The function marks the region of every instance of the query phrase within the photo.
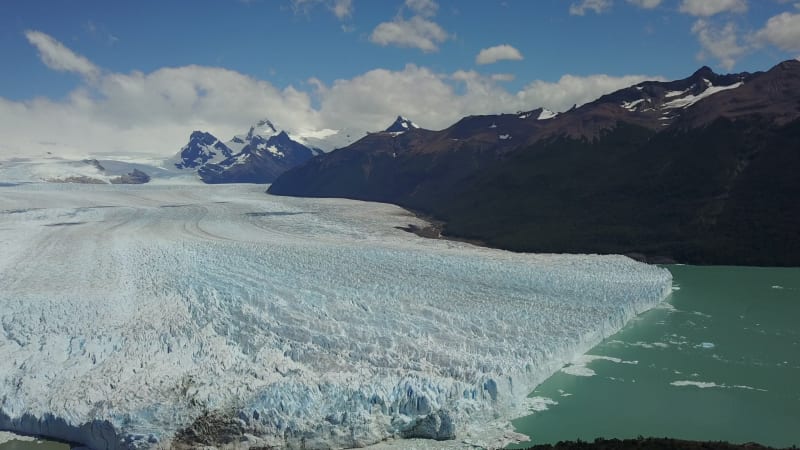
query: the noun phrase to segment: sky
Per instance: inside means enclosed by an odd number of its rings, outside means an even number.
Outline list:
[[[257,120],[268,117],[280,128],[297,133],[328,129],[381,130],[402,114],[428,129],[443,129],[466,115],[522,111],[545,107],[558,112],[646,79],[680,79],[706,64],[719,73],[766,70],[781,61],[800,56],[800,0],[169,0],[2,0],[0,14],[0,159],[49,155],[68,157],[104,156],[169,157],[185,145],[192,130],[208,131],[223,140],[244,132]]]

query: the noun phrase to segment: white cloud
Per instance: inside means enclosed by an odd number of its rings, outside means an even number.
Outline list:
[[[438,10],[438,5],[435,1],[431,0],[405,0],[405,6],[415,13],[424,17],[431,17],[435,16]]]
[[[436,23],[420,16],[414,16],[408,20],[398,16],[393,21],[380,23],[373,31],[369,38],[372,42],[383,46],[392,45],[402,47],[418,48],[424,52],[431,52],[438,51],[438,45],[444,42],[450,37],[448,33]]]
[[[522,104],[543,106],[554,111],[564,111],[575,105],[580,105],[592,101],[605,94],[648,80],[664,80],[660,77],[637,75],[627,75],[618,77],[601,74],[585,76],[568,75],[562,76],[557,82],[534,81],[525,86],[516,96]]]
[[[291,87],[279,89],[269,83],[227,69],[197,66],[164,68],[148,73],[134,72],[125,74],[99,71],[96,80],[86,82],[63,100],[39,99],[16,101],[0,98],[0,158],[41,155],[49,151],[61,156],[83,157],[105,153],[121,155],[140,153],[165,158],[178,151],[193,130],[206,130],[223,140],[243,131],[254,121],[267,117],[286,130],[337,128],[361,130],[381,130],[399,114],[410,117],[422,126],[434,129],[447,127],[466,115],[528,110],[541,106],[558,111],[593,100],[603,94],[654,77],[593,75],[584,77],[567,75],[554,82],[534,81],[513,93],[500,85],[511,77],[499,74],[485,76],[471,70],[447,74],[411,64],[400,70],[375,69],[350,79],[341,79],[329,84],[311,78],[305,91]]]
[[[86,58],[73,52],[61,43],[50,36],[39,31],[32,30],[28,30],[24,32],[28,41],[37,48],[40,57],[43,63],[54,70],[76,73],[88,78],[93,78],[97,77],[100,71],[97,67]]]
[[[307,13],[314,7],[318,5],[323,5],[329,9],[339,20],[352,16],[353,8],[352,0],[291,0],[292,7],[296,13],[300,12]]]
[[[580,2],[570,4],[569,14],[573,15],[584,16],[587,10],[591,10],[598,14],[600,14],[609,9],[612,5],[612,0],[581,0]]]
[[[769,43],[783,50],[795,52],[800,51],[800,13],[795,14],[787,12],[771,17],[767,22],[764,27],[755,34],[755,38],[758,43]]]
[[[435,72],[427,68],[411,64],[399,71],[376,69],[349,80],[338,80],[329,87],[322,86],[320,114],[323,122],[329,127],[365,128],[369,130],[383,129],[399,114],[409,117],[422,126],[431,129],[441,129],[451,125],[464,116],[478,114],[489,114],[532,109],[543,107],[556,111],[564,111],[576,104],[580,105],[593,100],[604,94],[647,80],[660,79],[656,77],[637,75],[617,77],[606,75],[574,76],[568,74],[553,82],[537,81],[529,83],[519,91],[510,92],[501,86],[493,76],[484,76],[474,71],[457,71],[449,75]]]
[[[352,0],[338,0],[335,1],[332,9],[335,15],[340,19],[351,16],[353,8]]]
[[[648,9],[653,9],[657,7],[661,4],[662,0],[626,0],[630,3],[641,8]]]
[[[702,50],[697,56],[699,60],[706,59],[709,54],[718,60],[720,65],[727,70],[731,70],[739,57],[746,53],[747,48],[739,45],[736,33],[736,26],[731,21],[721,28],[716,28],[707,21],[703,19],[698,19],[694,24],[692,28],[692,33],[696,35],[701,46]]]
[[[501,60],[522,60],[523,58],[522,54],[517,49],[512,46],[507,44],[503,44],[483,49],[480,51],[475,60],[477,64],[483,65],[487,64],[491,64]]]
[[[679,9],[680,11],[691,15],[708,17],[720,13],[729,11],[739,13],[744,12],[748,9],[747,0],[682,0]]]

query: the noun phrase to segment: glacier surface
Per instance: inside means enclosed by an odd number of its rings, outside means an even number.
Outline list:
[[[257,185],[207,185],[153,184],[139,186],[29,184],[0,187],[0,430],[43,435],[77,442],[95,449],[182,448],[198,432],[216,433],[204,445],[233,448],[267,445],[292,448],[339,448],[398,442],[395,438],[442,439],[442,445],[498,445],[515,438],[507,420],[528,410],[527,396],[536,385],[666,296],[671,286],[670,272],[620,256],[516,254],[457,242],[420,238],[395,227],[425,223],[396,206],[337,199],[305,199],[268,196]]]

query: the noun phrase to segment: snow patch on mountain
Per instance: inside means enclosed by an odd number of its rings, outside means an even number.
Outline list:
[[[647,100],[645,99],[639,99],[634,101],[628,102],[627,101],[622,103],[621,106],[629,111],[634,112],[637,110],[637,106],[641,104]]]
[[[686,108],[693,105],[703,99],[723,91],[735,89],[742,86],[744,82],[739,82],[726,86],[713,86],[710,81],[703,79],[707,86],[705,90],[699,94],[696,95],[692,94],[686,95],[663,104],[663,108],[671,109],[680,108]],[[685,94],[687,91],[677,95]],[[671,92],[667,94],[673,94]]]
[[[518,118],[524,120],[536,116],[536,120],[547,120],[555,117],[559,114],[544,108],[541,108],[526,112],[519,111],[516,113]]]
[[[537,120],[546,120],[551,119],[557,116],[559,114],[556,112],[554,112],[547,109],[543,108],[541,112],[537,118]]]

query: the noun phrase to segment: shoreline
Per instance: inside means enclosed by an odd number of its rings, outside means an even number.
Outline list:
[[[394,228],[428,239],[445,240],[456,242],[468,243],[476,246],[525,254],[534,254],[538,252],[521,251],[500,247],[492,246],[484,241],[479,239],[474,239],[456,236],[445,233],[447,222],[436,218],[428,214],[422,213],[401,205],[398,205],[409,212],[409,215],[429,224],[421,227],[414,224],[409,224],[406,226],[398,226]],[[677,261],[671,257],[660,255],[649,255],[639,252],[630,252],[620,254],[642,263],[657,265],[678,264],[690,264]],[[606,254],[611,255],[615,253],[578,253],[560,252],[556,254]],[[718,264],[691,264],[693,265],[720,265]]]

